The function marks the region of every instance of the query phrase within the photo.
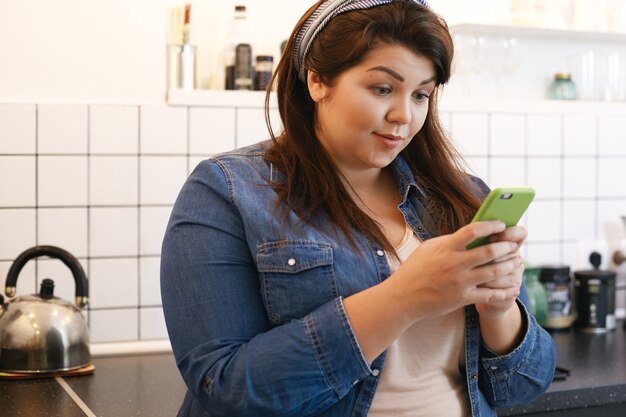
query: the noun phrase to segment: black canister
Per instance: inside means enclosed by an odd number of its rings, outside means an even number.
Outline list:
[[[547,330],[559,331],[568,330],[572,325],[573,320],[572,309],[572,284],[570,274],[570,267],[563,265],[548,265],[540,267],[540,281],[544,287],[548,302],[548,311],[544,326]]]
[[[601,258],[599,254],[595,252],[590,256],[590,260],[594,267],[594,270],[578,271],[574,272],[575,282],[575,300],[577,313],[577,317],[574,324],[576,328],[582,331],[594,333],[603,333],[609,330],[615,329],[615,291],[616,273],[612,271],[605,271],[598,269],[601,262]]]

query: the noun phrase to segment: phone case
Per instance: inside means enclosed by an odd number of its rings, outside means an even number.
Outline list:
[[[508,227],[516,225],[530,204],[534,197],[535,193],[534,189],[527,187],[518,187],[516,188],[496,188],[490,192],[480,207],[473,219],[472,222],[495,220],[500,220]],[[466,247],[468,249],[488,243],[488,237],[484,237],[475,240]]]

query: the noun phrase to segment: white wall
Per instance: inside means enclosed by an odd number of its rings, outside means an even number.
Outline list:
[[[96,103],[118,103],[143,104],[164,102],[166,85],[165,53],[169,7],[185,1],[167,0],[0,0],[0,102],[29,103],[35,102]],[[288,37],[294,24],[306,9],[313,4],[313,0],[196,0],[192,2],[192,26],[191,41],[198,45],[198,76],[200,87],[219,88],[223,82],[215,78],[221,66],[220,56],[235,3],[247,4],[251,33],[254,37],[254,54],[270,54],[278,56],[280,42]],[[432,6],[452,23],[463,21],[488,21],[496,19],[506,1],[498,0],[478,0],[471,3],[457,0],[431,0]],[[477,7],[478,2],[486,7]],[[481,13],[486,9],[490,14]]]

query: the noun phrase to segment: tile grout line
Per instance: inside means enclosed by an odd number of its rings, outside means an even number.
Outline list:
[[[62,388],[72,399],[84,413],[86,415],[89,417],[97,417],[82,400],[68,384],[64,381],[62,377],[58,376],[53,377],[56,381]]]

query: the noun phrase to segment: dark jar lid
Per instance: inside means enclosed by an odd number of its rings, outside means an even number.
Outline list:
[[[545,265],[540,267],[540,282],[560,282],[565,283],[570,281],[570,267],[566,265]]]
[[[616,272],[603,270],[585,270],[581,271],[574,271],[574,275],[576,279],[586,280],[593,279],[608,280],[616,278]]]

